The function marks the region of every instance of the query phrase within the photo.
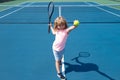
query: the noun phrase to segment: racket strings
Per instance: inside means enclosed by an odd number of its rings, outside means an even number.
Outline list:
[[[49,18],[51,18],[54,11],[54,6],[53,2],[50,2],[48,6],[48,12]]]

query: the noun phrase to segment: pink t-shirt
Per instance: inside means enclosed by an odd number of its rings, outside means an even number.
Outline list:
[[[64,49],[65,47],[66,41],[68,36],[68,32],[65,30],[67,29],[63,30],[60,30],[56,32],[55,39],[53,43],[53,49],[57,51],[60,51]]]

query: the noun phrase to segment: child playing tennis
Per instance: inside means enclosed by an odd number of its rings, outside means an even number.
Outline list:
[[[63,58],[64,50],[65,46],[68,35],[69,34],[71,30],[75,29],[78,25],[74,25],[69,27],[68,28],[66,20],[62,17],[57,17],[54,22],[54,27],[52,27],[52,24],[48,24],[50,25],[51,32],[52,30],[53,35],[55,35],[55,39],[53,43],[52,50],[53,48],[53,52],[55,59],[55,65],[57,73],[57,76],[61,79],[65,79],[65,76],[62,74],[61,69],[62,68],[60,68],[62,63],[61,62],[62,56]]]

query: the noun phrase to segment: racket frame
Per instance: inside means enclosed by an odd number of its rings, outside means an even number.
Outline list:
[[[54,10],[54,5],[53,1],[50,1],[48,5],[48,11],[49,23],[48,21],[49,24],[48,29],[48,33],[50,33],[50,26],[51,20]],[[50,10],[51,10],[51,11],[50,12]]]

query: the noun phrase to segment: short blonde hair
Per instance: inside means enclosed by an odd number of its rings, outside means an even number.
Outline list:
[[[61,16],[59,17],[57,17],[54,22],[54,30],[58,30],[58,26],[61,25],[65,25],[65,29],[68,27],[67,24],[66,20]]]

